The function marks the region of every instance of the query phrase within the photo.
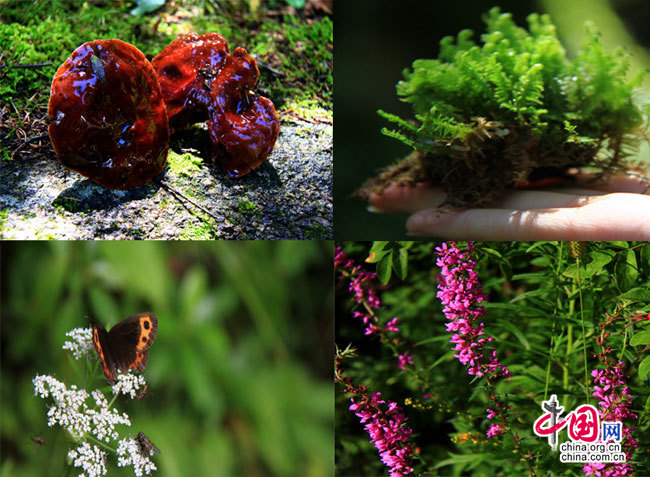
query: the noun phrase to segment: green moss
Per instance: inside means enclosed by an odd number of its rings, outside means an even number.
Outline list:
[[[327,238],[331,238],[331,231],[322,226],[319,222],[314,224],[310,225],[309,229],[305,232],[305,239],[312,240],[326,240]]]
[[[134,45],[149,57],[155,56],[178,35],[191,32],[201,33],[215,31],[227,38],[231,47],[241,46],[258,56],[261,67],[260,89],[274,101],[279,110],[285,105],[301,104],[305,109],[321,108],[330,112],[332,108],[333,77],[332,72],[333,29],[331,20],[326,17],[317,21],[287,16],[278,21],[268,20],[251,24],[251,28],[242,28],[235,20],[215,11],[208,15],[197,15],[195,11],[179,5],[174,12],[174,18],[187,19],[182,21],[156,23],[159,15],[135,16],[129,14],[131,5],[126,2],[111,2],[95,4],[54,0],[46,2],[25,2],[21,0],[5,1],[0,16],[0,51],[4,51],[3,64],[25,64],[51,62],[53,65],[31,69],[0,69],[0,102],[12,100],[18,109],[30,109],[27,99],[37,94],[35,103],[47,101],[51,80],[56,70],[78,46],[85,42],[97,39],[118,38]]]
[[[167,162],[169,171],[177,175],[187,177],[191,177],[195,176],[197,172],[200,172],[200,167],[203,161],[203,159],[190,153],[178,154],[170,149],[168,153],[168,157]]]
[[[232,49],[236,46],[241,46],[259,58],[261,75],[258,87],[268,91],[269,95],[279,109],[291,109],[292,105],[300,103],[307,109],[320,108],[331,112],[333,96],[333,23],[328,17],[318,20],[305,21],[293,16],[285,16],[279,21],[265,21],[251,35],[248,29],[229,24],[223,19],[216,20],[204,17],[194,17],[193,22],[196,33],[215,31],[226,37]],[[265,66],[279,72],[277,75]]]
[[[314,121],[324,121],[333,122],[333,113],[332,109],[324,109],[318,100],[302,98],[304,99],[294,100],[284,104],[284,109],[295,112],[297,116]]]
[[[174,36],[160,33],[151,35],[155,17],[136,17],[129,14],[127,5],[109,4],[97,6],[86,3],[50,1],[46,2],[26,2],[20,0],[6,2],[0,15],[0,51],[4,52],[2,62],[8,65],[51,62],[53,65],[31,69],[22,69],[5,68],[0,74],[0,101],[12,100],[19,109],[30,106],[25,98],[30,98],[35,94],[47,98],[52,78],[58,68],[78,46],[88,41],[99,39],[118,38],[134,45],[146,55],[156,55]]]
[[[8,217],[8,209],[2,209],[4,210],[0,210],[0,238],[4,238],[4,234],[6,229],[6,224]]]
[[[261,211],[258,205],[254,203],[247,199],[239,199],[237,203],[238,210],[242,213],[247,214],[245,213],[251,214],[257,217],[262,217]]]
[[[202,222],[198,225],[191,225],[182,231],[178,237],[182,240],[209,240],[214,239],[214,229],[212,224],[213,220],[204,218]]]
[[[626,76],[629,60],[624,51],[605,52],[594,26],[587,24],[587,37],[581,52],[573,59],[568,58],[548,15],[531,14],[528,18],[528,30],[516,26],[510,14],[503,14],[495,7],[484,17],[487,27],[478,44],[472,40],[472,31],[462,30],[455,39],[449,36],[441,40],[439,58],[416,60],[396,87],[402,101],[412,104],[413,117],[405,119],[380,111],[381,115],[396,126],[392,129],[384,129],[383,133],[405,143],[416,152],[406,160],[366,185],[365,191],[380,188],[393,181],[442,183],[451,204],[460,206],[486,204],[498,197],[505,189],[526,181],[536,169],[553,167],[562,170],[571,167],[592,166],[605,175],[626,168],[624,159],[635,151],[645,133],[644,112],[633,100],[633,89],[641,83],[641,74],[630,80]]]
[[[81,211],[79,204],[80,204],[79,200],[75,199],[66,198],[59,196],[54,200],[52,204],[59,212],[59,213],[63,213],[63,211],[74,212],[72,213]]]

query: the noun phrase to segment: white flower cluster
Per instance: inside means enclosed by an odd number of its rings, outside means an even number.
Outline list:
[[[119,394],[130,395],[131,399],[134,399],[137,395],[139,390],[145,386],[146,382],[143,376],[131,374],[132,373],[124,374],[118,373],[117,378],[118,380],[116,384],[112,386],[112,394]]]
[[[63,345],[62,349],[72,351],[73,357],[76,361],[87,356],[90,356],[93,350],[92,335],[92,328],[76,328],[66,333],[66,336],[71,337],[73,341],[66,341]]]
[[[142,477],[143,473],[148,475],[157,470],[156,466],[149,458],[149,456],[144,456],[139,443],[134,439],[130,438],[126,439],[120,440],[117,448],[118,462],[118,467],[123,467],[133,465],[135,475],[138,477]]]
[[[107,470],[105,465],[106,453],[100,450],[100,448],[95,445],[91,446],[86,441],[82,445],[68,452],[68,458],[74,467],[81,467],[84,473],[78,477],[92,477],[103,476],[107,474]]]
[[[37,375],[33,380],[35,394],[43,398],[52,397],[54,403],[48,410],[48,426],[60,425],[74,436],[81,436],[88,433],[92,434],[99,440],[104,440],[108,442],[112,439],[118,439],[119,435],[115,430],[115,424],[132,425],[127,414],[121,414],[115,409],[109,409],[107,401],[99,390],[93,391],[92,395],[95,400],[97,409],[90,409],[85,401],[90,395],[84,390],[77,390],[76,386],[72,384],[68,390],[66,385],[53,377],[45,375]]]
[[[115,398],[109,403],[101,391],[95,390],[90,393],[73,385],[68,386],[52,376],[44,375],[36,375],[32,381],[36,397],[51,400],[47,414],[49,427],[60,425],[70,434],[72,438],[82,444],[68,452],[68,463],[83,470],[79,477],[97,477],[106,475],[106,452],[96,445],[89,444],[86,440],[91,434],[98,440],[106,442],[117,441],[120,437],[114,426],[119,424],[131,426],[129,415],[110,408]],[[128,438],[118,441],[118,467],[133,465],[135,476],[149,475],[158,469],[145,453],[142,445],[136,440]],[[93,356],[92,328],[77,328],[65,334],[73,340],[64,342],[63,349],[71,351],[75,360]],[[141,390],[146,390],[146,382],[142,376],[130,374],[125,375],[118,373],[117,383],[112,386],[112,393],[116,396],[120,394],[127,395],[133,400]],[[90,406],[86,403],[91,396],[94,402]]]

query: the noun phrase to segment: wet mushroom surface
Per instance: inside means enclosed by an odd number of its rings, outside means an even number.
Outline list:
[[[203,35],[190,34],[176,39],[154,58],[152,63],[158,77],[166,104],[172,131],[177,131],[197,122],[206,120],[210,139],[211,159],[219,164],[231,178],[238,178],[244,176],[264,162],[272,151],[279,134],[280,121],[271,100],[252,93],[259,79],[259,71],[256,61],[244,48],[238,47],[230,55],[227,41],[218,33],[208,33]]]
[[[159,82],[167,108],[170,128],[175,131],[185,128],[194,123],[205,121],[208,117],[207,109],[203,104],[193,99],[195,94],[206,89],[205,82],[209,80],[224,67],[229,50],[227,40],[222,36],[216,33],[209,33],[201,35],[193,34],[186,35],[176,39],[168,45],[151,61]]]
[[[148,183],[162,171],[166,163],[169,134],[166,110],[158,82],[150,63],[136,47],[118,39],[89,41],[76,49],[57,71],[52,83],[48,114],[50,120],[49,135],[58,158],[61,163],[107,188],[122,190]]]

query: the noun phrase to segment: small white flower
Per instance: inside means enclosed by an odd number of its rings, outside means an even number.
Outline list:
[[[112,394],[119,394],[130,395],[131,399],[134,399],[138,393],[138,391],[146,385],[146,382],[143,376],[129,373],[127,374],[118,374],[117,378],[118,380],[116,384],[112,386]]]
[[[142,477],[143,473],[148,475],[157,470],[156,465],[152,462],[148,456],[143,456],[139,444],[135,439],[127,438],[119,441],[117,450],[118,460],[117,467],[125,467],[131,465],[134,467],[134,472],[137,477]]]
[[[48,409],[48,426],[59,425],[76,437],[89,433],[93,434],[99,440],[110,442],[110,439],[116,439],[120,436],[115,430],[115,425],[120,424],[131,426],[128,414],[121,414],[115,409],[108,409],[108,402],[99,390],[91,392],[95,402],[95,408],[89,408],[85,401],[91,396],[84,390],[77,390],[73,384],[68,390],[65,384],[50,376],[36,376],[33,380],[36,394],[43,398],[51,397],[55,403]]]
[[[71,350],[75,360],[78,360],[87,356],[91,356],[93,350],[92,335],[92,328],[76,328],[71,331],[67,332],[65,336],[71,337],[73,341],[65,341],[62,348],[65,350]]]
[[[100,450],[100,448],[94,445],[92,447],[86,441],[82,445],[68,452],[68,458],[74,467],[81,467],[83,470],[85,476],[90,477],[104,476],[107,472],[105,464],[106,453]]]

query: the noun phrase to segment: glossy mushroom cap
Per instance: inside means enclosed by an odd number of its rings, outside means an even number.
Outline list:
[[[255,59],[242,48],[237,48],[229,55],[226,39],[215,33],[201,35],[187,35],[176,40],[166,47],[152,62],[158,76],[166,103],[172,129],[178,130],[197,122],[207,121],[214,159],[222,166],[231,177],[241,177],[260,165],[272,151],[279,134],[279,119],[271,101],[251,93],[258,81],[259,73]]]
[[[169,135],[166,110],[159,85],[151,64],[137,48],[119,40],[96,40],[79,46],[57,71],[52,83],[48,114],[50,119],[49,134],[56,153],[61,163],[107,188],[124,189],[148,183],[165,168]]]
[[[178,38],[164,48],[162,52],[153,59],[152,64],[158,78],[166,105],[170,127],[175,131],[185,128],[197,122],[203,122],[209,118],[206,109],[192,99],[197,91],[209,90],[209,82],[224,66],[229,50],[227,40],[217,33],[208,33],[203,35],[191,34]]]
[[[254,95],[249,92],[257,83],[259,73],[255,60],[242,48],[236,48],[232,55],[229,55],[224,67],[214,80],[211,87],[211,95],[213,102],[210,119],[207,123],[215,158],[231,177],[241,177],[262,164],[272,151],[279,134],[279,120],[272,102],[266,98]]]
[[[250,96],[250,103],[239,110],[228,111],[224,114],[216,115],[214,119],[207,121],[214,157],[231,177],[241,177],[262,164],[272,151],[279,134],[279,120],[273,104],[269,99],[259,96]]]

